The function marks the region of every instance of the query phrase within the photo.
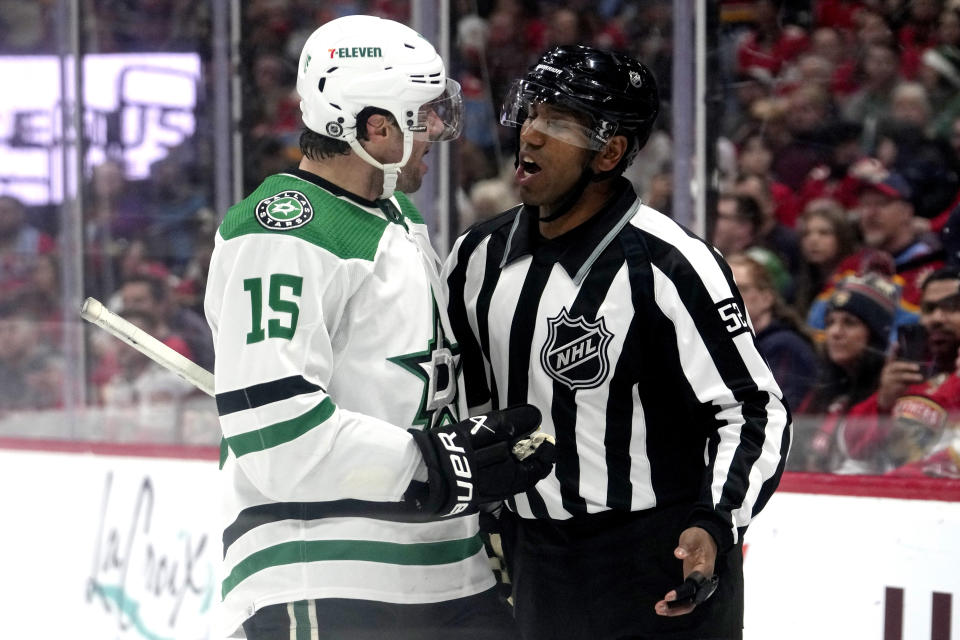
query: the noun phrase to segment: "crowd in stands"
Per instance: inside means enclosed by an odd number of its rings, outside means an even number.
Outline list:
[[[709,238],[731,265],[760,346],[789,401],[796,423],[795,448],[787,468],[840,473],[907,474],[960,477],[960,240],[960,116],[956,105],[960,86],[960,3],[944,0],[889,2],[822,0],[809,3],[808,11],[787,12],[787,3],[752,1],[753,20],[724,33],[729,52],[720,76],[733,79],[720,134],[734,150],[734,168],[721,183]]]
[[[117,149],[107,150],[107,159],[85,168],[82,209],[82,295],[95,297],[175,350],[209,369],[213,366],[213,344],[202,311],[203,285],[218,217],[210,207],[212,186],[208,131],[200,131],[152,164],[147,178],[133,181]],[[76,264],[76,256],[61,256],[61,221],[51,206],[29,206],[3,188],[0,197],[0,382],[0,419],[14,412],[65,409],[66,337],[79,321],[76,312],[64,308],[63,269]],[[114,441],[217,443],[216,413],[211,401],[190,385],[104,332],[86,325],[87,405],[102,410],[93,436]],[[196,52],[209,63],[211,35],[209,3],[174,0],[86,0],[77,7],[81,27],[80,46],[89,53]],[[69,41],[69,16],[57,3],[1,1],[0,6],[0,55],[60,54]]]
[[[790,470],[847,473],[906,473],[960,478],[960,36],[960,0],[728,0],[717,4],[719,48],[712,75],[723,98],[717,105],[716,190],[707,219],[707,238],[731,265],[760,347],[790,404],[797,427]],[[578,42],[633,54],[655,71],[665,105],[657,128],[627,174],[647,204],[670,215],[673,190],[671,124],[672,1],[460,0],[452,4],[452,74],[463,86],[466,124],[455,159],[459,229],[515,205],[513,130],[497,125],[499,103],[510,82],[549,46]],[[201,305],[216,221],[205,166],[190,141],[153,166],[149,179],[132,183],[115,158],[90,168],[83,213],[85,294],[98,297],[184,355],[212,368],[212,352]],[[349,13],[370,13],[408,22],[410,5],[404,0],[253,0],[243,3],[241,67],[244,183],[250,187],[298,162],[299,112],[295,86],[297,52],[315,25]],[[0,199],[0,410],[56,408],[63,402],[57,388],[63,373],[58,252],[53,230],[35,228],[16,197]],[[196,33],[210,20],[200,3],[152,0],[87,2],[91,17],[119,11],[121,31],[94,20],[87,30],[91,51],[203,48]],[[132,408],[166,423],[155,402],[196,393],[109,337],[91,333],[90,403]],[[127,28],[143,6],[156,24],[142,33]],[[32,52],[24,34],[44,31],[35,25],[7,44]],[[28,21],[43,17],[23,8],[5,15]]]

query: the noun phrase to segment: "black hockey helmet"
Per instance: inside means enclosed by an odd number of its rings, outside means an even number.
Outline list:
[[[522,127],[531,103],[554,104],[589,116],[591,121],[589,149],[599,149],[614,135],[625,135],[632,143],[625,157],[629,160],[647,141],[659,111],[659,96],[654,76],[646,66],[631,57],[580,45],[565,45],[552,48],[533,65],[523,79],[514,82],[506,96],[501,114],[501,124]]]

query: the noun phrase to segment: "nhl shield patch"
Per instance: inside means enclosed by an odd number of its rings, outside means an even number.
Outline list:
[[[282,231],[296,229],[305,225],[313,218],[314,212],[308,198],[299,191],[289,190],[273,195],[260,201],[256,208],[256,216],[259,223],[267,229]]]
[[[557,316],[548,319],[548,336],[541,350],[541,365],[550,377],[563,384],[572,390],[598,387],[606,379],[609,369],[609,362],[607,348],[613,335],[606,329],[603,316],[593,323],[583,317],[571,318],[565,307]]]

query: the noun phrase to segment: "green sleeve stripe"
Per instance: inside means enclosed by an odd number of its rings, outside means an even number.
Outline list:
[[[265,450],[289,442],[306,433],[324,422],[332,415],[336,408],[330,398],[325,398],[322,402],[305,413],[295,418],[226,439],[230,448],[238,458],[247,454]]]
[[[241,582],[252,575],[267,568],[290,564],[323,561],[357,561],[409,566],[414,565],[429,566],[456,563],[471,557],[483,548],[482,540],[478,534],[471,537],[457,540],[405,544],[379,541],[337,540],[291,541],[272,546],[252,554],[236,565],[222,583],[222,597],[224,597]]]
[[[413,222],[417,224],[424,224],[424,219],[412,201],[403,192],[395,192],[396,198],[400,206],[401,213]]]

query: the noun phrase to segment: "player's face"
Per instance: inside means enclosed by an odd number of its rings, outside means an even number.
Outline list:
[[[852,369],[865,351],[868,345],[869,331],[867,325],[856,316],[848,312],[840,310],[834,310],[829,312],[826,318],[826,347],[828,358],[839,367],[846,369]]]
[[[414,140],[410,157],[403,167],[398,177],[396,189],[407,194],[416,192],[422,185],[423,176],[427,173],[428,167],[423,160],[425,155],[430,151],[431,143],[419,140]]]
[[[563,196],[574,186],[591,157],[591,152],[586,149],[587,141],[572,138],[583,136],[583,122],[573,113],[545,104],[537,104],[532,106],[520,134],[519,157],[520,162],[516,172],[516,178],[521,199],[525,204],[549,209],[560,202]]]
[[[921,316],[920,321],[927,331],[929,347],[934,359],[941,362],[950,362],[957,357],[957,350],[960,346],[960,280],[938,280],[929,283],[924,289],[921,301]]]

